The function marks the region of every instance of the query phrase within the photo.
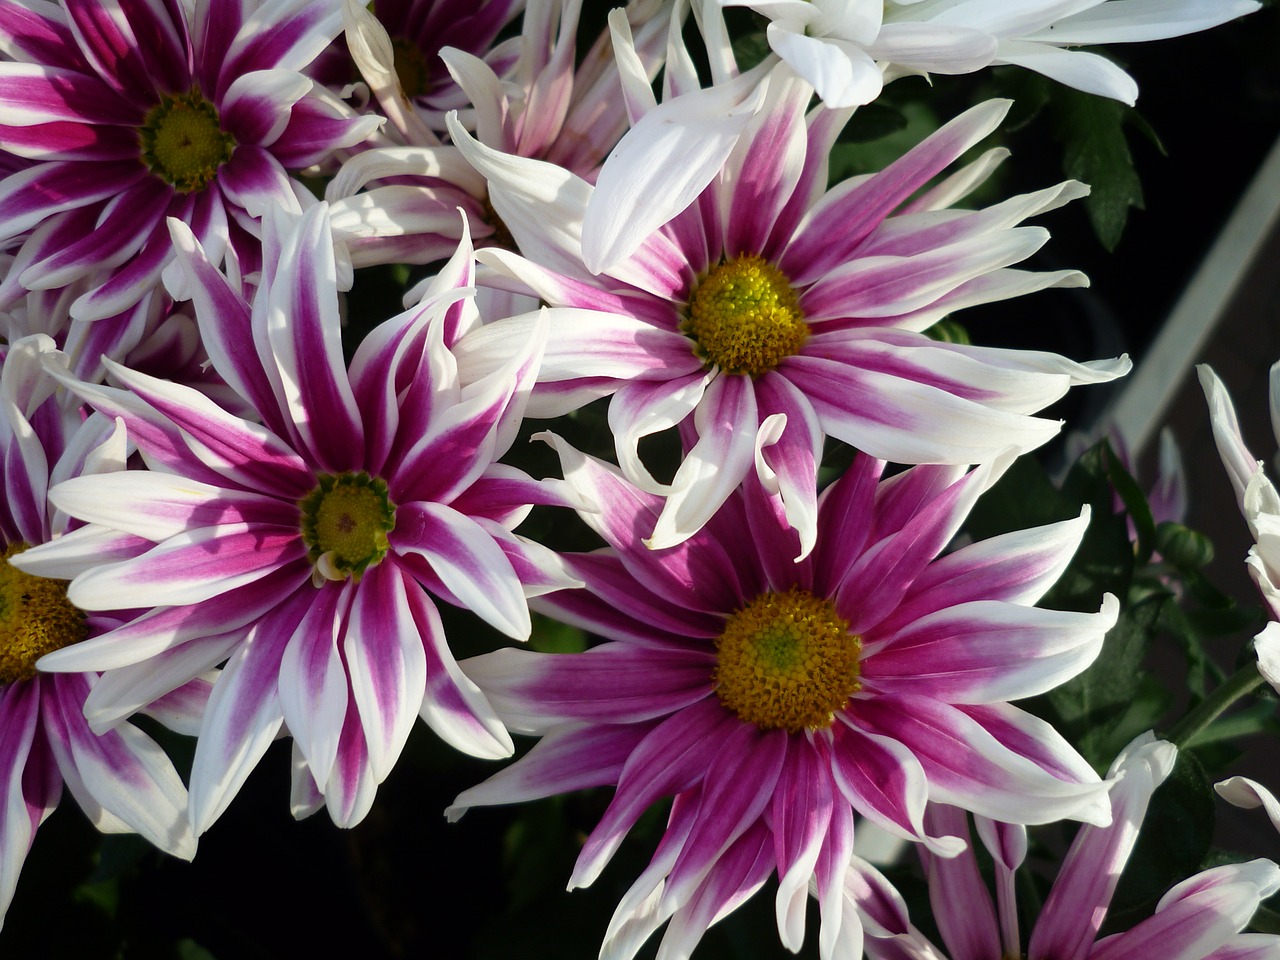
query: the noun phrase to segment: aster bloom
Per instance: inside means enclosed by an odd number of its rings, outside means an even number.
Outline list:
[[[860,919],[850,922],[850,930],[866,931],[865,952],[873,960],[938,960],[1003,956],[1081,960],[1143,960],[1158,957],[1174,960],[1271,960],[1280,957],[1280,936],[1241,933],[1263,899],[1280,889],[1280,867],[1265,859],[1219,867],[1198,873],[1170,889],[1157,904],[1154,915],[1123,932],[1097,939],[1122,872],[1134,846],[1152,794],[1172,770],[1177,749],[1147,733],[1128,745],[1109,771],[1114,822],[1108,827],[1085,825],[1079,830],[1034,924],[1024,953],[1013,895],[1014,872],[1026,854],[1025,830],[978,820],[978,830],[991,853],[996,873],[997,904],[993,904],[972,851],[946,862],[926,854],[931,905],[946,951],[939,950],[912,925],[900,896],[873,867],[854,860],[845,885],[848,909],[860,911]],[[952,807],[932,808],[926,822],[935,828],[969,834],[964,814]],[[862,943],[845,943],[838,955],[853,960],[861,955]]]
[[[1080,90],[1134,104],[1138,91],[1133,79],[1109,59],[1070,47],[1156,40],[1202,31],[1261,9],[1253,0],[1041,0],[1014,4],[1000,0],[763,0],[715,0],[722,6],[747,6],[768,18],[767,39],[773,52],[812,83],[829,107],[853,107],[874,101],[887,78],[916,73],[964,74],[997,64],[1015,64]]]
[[[397,46],[377,18],[353,0],[346,0],[347,35],[357,62],[393,123],[400,143],[362,150],[347,160],[325,190],[332,205],[334,226],[356,265],[384,262],[431,263],[453,252],[459,236],[458,208],[464,209],[476,243],[510,245],[511,239],[489,202],[485,179],[453,145],[441,145],[433,132],[400,107],[404,98],[392,64]],[[446,46],[436,55],[465,93],[473,128],[480,141],[500,151],[556,162],[590,181],[626,127],[626,114],[616,106],[623,90],[606,31],[578,61],[576,39],[582,0],[535,0],[524,16],[518,56],[505,76],[473,51]],[[635,50],[647,83],[660,67],[671,0],[633,0],[620,15],[623,23],[636,26]]]
[[[36,162],[0,182],[0,243],[21,242],[15,262],[0,290],[0,306],[11,304],[28,290],[55,289],[86,278],[88,287],[70,308],[74,316],[87,320],[114,317],[152,291],[173,254],[165,219],[170,216],[187,223],[217,263],[233,234],[232,221],[256,238],[256,221],[272,201],[297,209],[306,189],[286,171],[318,163],[334,150],[363,141],[382,120],[358,116],[302,73],[342,27],[338,1],[196,2],[126,0],[108,5],[88,0],[33,4],[3,0],[0,10],[0,96],[0,148]]]
[[[35,662],[47,652],[85,641],[117,626],[129,616],[127,611],[86,612],[68,601],[65,582],[22,573],[11,561],[29,549],[69,530],[70,518],[47,505],[47,486],[52,481],[122,469],[126,447],[122,429],[101,417],[81,419],[51,394],[53,385],[40,370],[40,352],[52,346],[46,338],[27,338],[0,350],[0,441],[6,494],[0,515],[0,781],[0,923],[10,904],[21,868],[39,825],[58,806],[64,783],[94,825],[104,832],[137,832],[168,853],[190,860],[196,843],[186,819],[187,796],[180,777],[160,747],[133,724],[125,724],[100,736],[91,732],[82,712],[85,700],[98,681],[96,673],[38,673]],[[106,535],[96,545],[106,556],[128,556],[139,547],[129,536]],[[162,710],[199,709],[202,694],[199,681],[171,697]]]
[[[815,472],[825,437],[834,437],[877,457],[904,463],[974,463],[994,458],[1006,445],[1031,450],[1057,433],[1060,423],[1030,416],[1077,384],[1106,382],[1129,370],[1128,357],[1082,364],[1048,353],[938,343],[921,332],[953,310],[1051,287],[1083,284],[1079,272],[1033,273],[1009,269],[1047,241],[1047,231],[1017,223],[1087,192],[1073,181],[974,211],[951,209],[1003,156],[993,152],[911,201],[912,195],[995,128],[1009,108],[1007,101],[991,101],[962,114],[880,173],[826,189],[826,158],[841,121],[829,110],[804,118],[811,90],[802,80],[775,73],[766,85],[769,102],[751,121],[721,170],[696,200],[646,235],[635,237],[638,222],[664,215],[650,211],[627,222],[636,251],[594,277],[584,218],[594,200],[592,186],[559,167],[492,151],[452,126],[457,143],[488,179],[490,199],[524,256],[491,247],[476,254],[492,271],[483,282],[533,293],[551,305],[582,310],[577,320],[553,325],[530,416],[554,417],[600,396],[612,395],[608,416],[619,463],[629,480],[668,497],[652,531],[643,531],[652,547],[667,547],[694,533],[751,471],[759,445],[806,553],[814,543]],[[640,439],[681,423],[693,442],[669,486],[652,478],[637,452]],[[527,319],[516,318],[484,326],[459,346],[470,368],[504,362],[506,341]]]
[[[1197,365],[1197,372],[1207,400],[1215,443],[1235,493],[1238,504],[1255,542],[1246,559],[1249,572],[1270,612],[1272,618],[1254,640],[1259,673],[1280,692],[1280,538],[1280,493],[1266,474],[1263,462],[1251,454],[1244,440],[1229,394],[1217,375],[1206,365]],[[1273,429],[1280,444],[1280,362],[1270,369],[1270,406]]]
[[[808,558],[794,562],[798,537],[783,519],[779,499],[748,483],[701,530],[677,548],[648,551],[636,539],[662,508],[660,499],[629,484],[615,469],[554,439],[568,480],[585,503],[578,514],[608,542],[610,550],[567,556],[566,565],[586,586],[535,598],[537,609],[610,641],[580,654],[541,654],[507,648],[462,662],[511,730],[542,738],[520,761],[459,796],[449,814],[599,785],[615,785],[615,796],[582,848],[569,887],[593,882],[643,811],[663,797],[674,797],[666,831],[649,866],[625,895],[607,932],[602,958],[629,958],[657,927],[671,919],[659,956],[686,956],[708,925],[741,903],[776,870],[778,925],[783,944],[795,951],[803,941],[806,892],[812,878],[822,910],[821,954],[829,957],[839,934],[844,871],[854,847],[854,813],[946,857],[962,848],[957,838],[928,831],[922,817],[930,799],[1023,824],[1069,817],[1108,823],[1106,787],[1083,759],[1047,724],[1006,702],[1047,690],[1088,666],[1117,616],[1118,603],[1109,595],[1096,615],[1031,607],[1063,570],[1087,526],[1087,512],[1074,520],[978,542],[937,560],[980,493],[1000,474],[1003,464],[977,467],[920,466],[882,480],[883,463],[863,456],[824,495],[819,507],[820,540]]]
[[[59,485],[50,495],[59,508],[88,522],[87,531],[118,531],[148,540],[146,553],[121,563],[89,564],[82,543],[69,536],[30,553],[23,566],[42,573],[82,563],[67,594],[85,610],[122,603],[150,611],[121,629],[48,656],[43,665],[53,670],[112,669],[85,707],[91,722],[104,727],[224,660],[199,735],[190,784],[192,825],[202,833],[220,814],[283,725],[295,744],[294,810],[301,815],[325,802],[335,823],[349,826],[363,818],[419,715],[450,744],[478,756],[510,753],[510,738],[475,686],[460,673],[447,645],[433,596],[469,609],[507,635],[522,640],[531,627],[524,593],[567,581],[538,567],[545,553],[509,532],[534,502],[559,500],[524,474],[494,462],[511,443],[542,344],[536,335],[523,346],[512,366],[480,382],[461,382],[446,343],[466,314],[471,248],[464,246],[422,303],[369,333],[346,370],[342,364],[335,260],[324,204],[298,217],[277,207],[264,219],[264,278],[251,307],[211,264],[186,226],[170,221],[203,339],[213,366],[263,422],[241,420],[195,390],[109,363],[113,377],[129,391],[62,380],[103,413],[123,419],[144,458],[154,468]]]

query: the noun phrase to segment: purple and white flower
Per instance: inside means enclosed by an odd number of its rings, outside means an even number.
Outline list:
[[[1205,30],[1261,9],[1254,0],[1033,0],[1016,4],[1001,0],[711,0],[723,7],[748,6],[770,20],[766,33],[772,52],[812,84],[827,107],[856,107],[877,99],[884,83],[899,76],[924,73],[965,74],[996,64],[1015,64],[1080,90],[1134,104],[1138,93],[1136,82],[1110,59],[1070,47],[1162,39]]]
[[[971,850],[947,861],[925,853],[931,905],[945,948],[939,951],[911,922],[901,897],[876,869],[854,858],[846,879],[846,926],[836,958],[855,960],[864,953],[873,960],[939,960],[988,957],[1027,957],[1079,960],[1275,960],[1280,957],[1280,937],[1242,932],[1263,899],[1280,890],[1280,867],[1265,858],[1209,869],[1180,882],[1161,898],[1153,915],[1126,931],[1097,939],[1121,874],[1133,850],[1153,792],[1171,772],[1176,756],[1175,746],[1144,733],[1119,755],[1109,774],[1113,820],[1110,826],[1084,825],[1074,839],[1023,949],[1014,894],[1014,873],[1027,853],[1025,829],[978,818],[977,828],[993,859],[997,897],[994,905]],[[968,837],[966,816],[954,807],[931,807],[926,824]]]
[[[197,846],[186,817],[187,797],[181,778],[158,744],[130,723],[98,735],[91,731],[83,713],[84,703],[100,679],[92,672],[53,674],[37,671],[36,662],[43,653],[100,636],[130,618],[130,612],[112,609],[88,613],[68,601],[66,581],[32,576],[10,562],[29,548],[66,533],[76,525],[64,512],[48,506],[47,485],[72,477],[99,478],[123,468],[127,442],[119,425],[96,415],[81,423],[78,412],[68,409],[41,368],[41,353],[53,348],[48,338],[36,336],[0,348],[0,451],[6,495],[0,513],[0,754],[0,924],[9,905],[37,828],[59,803],[64,784],[95,826],[103,832],[137,832],[170,854],[191,860]],[[199,679],[155,706],[162,719],[173,723],[200,711],[208,684]],[[106,532],[95,541],[103,556],[128,557],[142,550],[143,542],[129,536]]]
[[[541,351],[542,333],[535,330],[508,367],[481,381],[461,381],[447,344],[469,316],[470,247],[465,245],[418,306],[372,330],[345,369],[341,350],[335,256],[324,204],[298,216],[276,207],[264,220],[264,274],[252,307],[210,262],[189,229],[170,221],[205,346],[214,367],[262,422],[242,420],[194,389],[109,363],[111,373],[127,390],[62,380],[99,411],[123,420],[150,469],[60,484],[50,495],[60,509],[88,522],[86,537],[117,530],[148,541],[146,553],[123,562],[88,564],[83,541],[68,536],[26,556],[23,567],[49,574],[80,563],[68,595],[85,610],[122,604],[150,611],[119,630],[49,656],[42,666],[54,670],[111,669],[85,707],[92,723],[105,727],[224,660],[200,731],[190,784],[192,824],[200,834],[218,817],[283,726],[296,746],[294,809],[300,815],[326,803],[335,823],[351,826],[365,815],[419,715],[451,745],[478,756],[509,754],[512,741],[481,693],[457,668],[432,597],[469,609],[506,635],[523,640],[531,628],[525,594],[567,583],[543,550],[509,532],[536,502],[561,501],[552,490],[495,461],[511,444]]]
[[[1276,690],[1280,692],[1280,493],[1267,475],[1263,463],[1251,454],[1242,434],[1230,397],[1221,381],[1208,365],[1198,365],[1197,370],[1207,400],[1215,443],[1233,488],[1239,506],[1255,542],[1246,559],[1249,572],[1270,612],[1271,619],[1254,640],[1259,672]],[[1269,394],[1272,427],[1280,444],[1280,362],[1270,369]]]
[[[1030,416],[1078,384],[1105,382],[1128,372],[1128,357],[1080,364],[1055,354],[939,343],[922,332],[946,314],[964,307],[1086,281],[1077,271],[1034,273],[1011,268],[1048,240],[1047,230],[1017,224],[1087,192],[1072,181],[975,211],[953,208],[1004,156],[995,150],[913,199],[913,195],[998,125],[1009,103],[988,101],[949,123],[883,171],[826,189],[828,151],[844,119],[830,110],[804,117],[812,88],[777,71],[764,86],[769,102],[750,119],[720,171],[684,208],[663,194],[620,197],[619,210],[644,210],[619,219],[608,249],[635,251],[621,260],[598,251],[594,266],[584,220],[606,182],[611,157],[596,188],[561,167],[492,151],[452,124],[457,144],[489,181],[489,197],[524,255],[489,247],[476,255],[492,272],[481,279],[579,312],[553,325],[530,416],[553,417],[610,394],[609,418],[619,464],[631,482],[668,497],[647,542],[665,548],[693,534],[752,470],[759,447],[806,552],[813,546],[816,470],[825,437],[834,437],[879,458],[905,463],[975,463],[994,458],[1006,445],[1029,451],[1058,433],[1060,422]],[[691,445],[670,485],[657,482],[638,455],[641,438],[683,424]],[[505,362],[505,343],[530,319],[516,318],[485,326],[459,345],[470,369]],[[658,181],[661,170],[635,171],[639,187]]]
[[[257,244],[257,220],[272,202],[298,210],[310,195],[289,172],[324,160],[336,149],[362,142],[382,121],[358,115],[303,73],[342,28],[338,0],[198,1],[126,0],[111,4],[79,0],[34,5],[17,0],[1,0],[0,11],[0,148],[34,162],[0,182],[0,244],[19,244],[16,259],[0,288],[0,307],[8,307],[27,291],[62,288],[83,279],[87,287],[70,307],[75,317],[94,321],[123,313],[152,291],[174,257],[166,217],[187,223],[216,264],[235,234],[232,220]]]
[[[449,813],[609,784],[617,788],[611,803],[583,846],[569,886],[592,884],[644,810],[665,797],[674,797],[668,825],[652,861],[617,907],[601,957],[628,959],[657,928],[670,919],[660,956],[686,956],[708,926],[778,873],[777,918],[783,944],[797,951],[804,937],[806,891],[813,880],[822,911],[821,954],[828,958],[840,933],[845,868],[854,849],[854,813],[945,858],[963,849],[957,838],[927,829],[926,802],[951,803],[993,818],[1031,824],[1069,817],[1105,825],[1110,819],[1105,783],[1051,726],[1007,702],[1043,692],[1081,671],[1095,658],[1119,608],[1109,594],[1096,615],[1032,607],[1061,573],[1087,527],[1087,517],[992,538],[939,558],[977,498],[1003,467],[921,466],[882,480],[883,463],[862,455],[820,500],[818,544],[797,563],[798,534],[783,520],[781,503],[756,484],[745,484],[700,531],[670,550],[647,550],[638,540],[663,507],[659,498],[628,483],[615,469],[554,439],[567,478],[584,502],[578,514],[609,543],[609,550],[566,556],[566,567],[586,586],[536,597],[534,607],[610,641],[580,654],[540,654],[508,648],[462,662],[511,730],[542,738],[524,758],[458,797]]]

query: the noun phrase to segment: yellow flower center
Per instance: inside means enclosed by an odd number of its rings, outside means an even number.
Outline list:
[[[783,359],[798,352],[808,337],[809,330],[798,307],[798,297],[783,273],[758,255],[744,255],[717,265],[695,288],[682,329],[695,343],[695,354],[709,366],[715,366],[728,373],[756,376],[774,369]]]
[[[395,527],[395,505],[389,500],[386,482],[362,472],[335,475],[321,474],[317,487],[300,502],[302,536],[309,549],[309,557],[326,579],[342,579],[353,575],[357,581],[367,568],[380,562],[388,550],[388,535]]]
[[[412,99],[426,94],[430,88],[430,75],[427,60],[416,44],[402,38],[394,38],[392,42],[393,58],[393,66],[405,94]]]
[[[791,732],[828,727],[853,694],[860,689],[859,673],[860,637],[849,633],[849,623],[839,616],[832,601],[818,597],[797,586],[784,593],[764,593],[731,615],[717,644],[718,662],[712,678],[721,703],[742,719],[764,729],[784,729]]]
[[[193,192],[203,189],[216,175],[218,167],[229,160],[236,145],[234,138],[221,129],[217,109],[193,89],[187,94],[174,97],[164,96],[159,104],[148,113],[140,132],[142,157],[153,173],[170,183],[180,192]]]
[[[28,543],[16,542],[7,548],[0,559],[0,683],[5,684],[32,678],[36,673],[35,663],[43,655],[86,639],[87,627],[83,613],[66,599],[67,581],[38,577],[21,571],[8,562],[11,557],[28,549]]]

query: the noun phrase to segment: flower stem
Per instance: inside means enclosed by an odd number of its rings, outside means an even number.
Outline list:
[[[1239,700],[1251,693],[1265,682],[1257,669],[1256,663],[1250,662],[1236,672],[1196,707],[1173,726],[1165,737],[1180,748],[1185,748],[1223,713]]]

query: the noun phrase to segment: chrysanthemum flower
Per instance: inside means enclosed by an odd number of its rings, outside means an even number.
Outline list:
[[[606,394],[619,464],[632,482],[669,495],[653,531],[643,531],[652,547],[667,547],[694,533],[750,471],[760,444],[806,552],[814,542],[815,470],[827,435],[883,459],[904,463],[974,463],[993,458],[1006,446],[1032,450],[1056,434],[1061,423],[1030,416],[1077,384],[1109,381],[1129,370],[1128,358],[1080,364],[1054,354],[938,343],[921,332],[955,309],[1085,280],[1078,272],[1034,273],[1009,269],[1047,241],[1046,230],[1016,224],[1086,192],[1074,181],[974,211],[950,209],[1003,155],[996,151],[912,201],[913,194],[996,127],[1009,103],[989,101],[949,123],[880,173],[826,189],[826,155],[842,121],[829,110],[805,119],[811,89],[801,80],[776,73],[767,85],[769,103],[754,116],[717,176],[683,211],[660,195],[638,220],[657,220],[651,233],[635,238],[636,219],[621,227],[635,240],[636,252],[593,277],[583,221],[594,194],[591,185],[560,168],[491,151],[453,124],[454,136],[470,161],[488,177],[490,198],[524,256],[491,247],[477,254],[498,275],[484,282],[532,292],[551,305],[592,311],[553,325],[530,416],[556,416]],[[682,422],[696,439],[669,486],[655,482],[638,454],[640,439]],[[459,348],[478,369],[503,360],[505,341],[527,320],[518,318],[481,328]]]
[[[1014,4],[1004,0],[928,0],[813,0],[713,0],[723,6],[747,6],[769,18],[768,42],[775,54],[811,82],[828,107],[853,107],[874,101],[887,77],[919,73],[964,74],[997,64],[1015,64],[1080,90],[1134,104],[1138,91],[1134,80],[1111,60],[1069,47],[1163,39],[1205,30],[1260,9],[1254,0],[1036,0]]]
[[[1271,620],[1255,639],[1259,673],[1280,692],[1280,493],[1266,474],[1263,462],[1252,455],[1244,439],[1229,394],[1210,366],[1198,364],[1197,371],[1208,405],[1214,439],[1243,515],[1255,542],[1246,559],[1249,572],[1270,612]],[[1280,444],[1280,362],[1270,370],[1270,402],[1272,427]]]
[[[488,200],[486,180],[453,145],[444,145],[400,105],[404,97],[391,62],[399,48],[372,14],[351,0],[346,0],[347,36],[356,60],[388,116],[399,143],[362,150],[346,161],[325,190],[332,205],[334,226],[356,265],[386,262],[431,263],[448,255],[456,247],[460,222],[455,210],[463,208],[477,245],[510,244],[512,240]],[[494,149],[559,164],[590,181],[626,128],[626,112],[618,107],[623,88],[606,32],[579,58],[576,41],[582,0],[537,0],[526,13],[515,62],[505,76],[473,50],[446,47],[435,56],[442,68],[446,65],[464,95],[477,139]],[[650,82],[660,66],[670,10],[669,0],[633,0],[617,15],[637,28],[634,45],[641,75]]]
[[[465,245],[420,305],[370,332],[346,370],[342,360],[334,254],[324,204],[296,218],[277,208],[264,219],[265,275],[251,308],[204,257],[189,229],[171,221],[204,344],[218,373],[263,420],[257,424],[232,415],[195,390],[111,364],[112,375],[132,392],[62,380],[105,414],[123,418],[142,455],[154,468],[59,485],[50,495],[58,507],[100,529],[124,531],[154,544],[136,559],[91,567],[74,578],[67,594],[84,609],[123,604],[151,611],[119,630],[49,656],[43,665],[55,670],[114,668],[85,707],[92,722],[106,725],[225,659],[200,731],[190,785],[193,825],[202,833],[219,815],[284,724],[299,755],[293,807],[307,813],[324,800],[335,823],[351,826],[363,818],[419,715],[450,744],[478,756],[505,756],[510,738],[480,692],[457,670],[432,597],[468,608],[512,638],[523,639],[531,627],[524,593],[566,581],[535,568],[543,554],[509,532],[533,503],[557,498],[521,472],[495,463],[513,438],[542,345],[537,335],[524,344],[510,367],[480,382],[461,382],[446,344],[460,318],[470,272],[470,248]],[[26,566],[52,573],[77,557],[79,545],[64,538],[30,554]]]
[[[1173,745],[1145,734],[1124,750],[1109,772],[1114,822],[1108,827],[1085,826],[1078,832],[1033,926],[1025,952],[1020,939],[1013,873],[1027,852],[1025,837],[1019,828],[979,821],[979,832],[991,852],[996,874],[997,902],[994,906],[972,851],[945,861],[926,854],[931,904],[946,951],[938,950],[910,921],[902,899],[875,869],[855,859],[845,882],[849,921],[837,958],[855,960],[862,954],[864,929],[866,955],[875,960],[938,960],[987,957],[1020,957],[1086,960],[1274,960],[1280,957],[1280,936],[1241,933],[1263,899],[1280,889],[1280,867],[1265,858],[1206,870],[1175,885],[1157,904],[1154,915],[1126,931],[1097,940],[1123,868],[1133,850],[1153,792],[1171,772],[1177,752]],[[932,807],[926,823],[968,837],[967,821],[961,810]]]
[[[782,519],[779,501],[746,484],[701,531],[675,549],[650,551],[637,540],[662,507],[659,498],[635,488],[608,466],[554,440],[568,479],[585,501],[579,513],[613,549],[567,557],[567,566],[586,586],[532,600],[540,610],[611,641],[580,654],[547,655],[508,649],[463,661],[463,669],[480,685],[511,730],[542,737],[524,758],[457,799],[449,814],[599,785],[616,785],[615,797],[583,846],[569,886],[592,883],[642,812],[664,797],[674,797],[670,819],[652,862],[619,904],[601,956],[627,959],[661,923],[671,920],[660,956],[686,956],[708,926],[778,872],[777,917],[783,943],[795,951],[803,940],[805,901],[812,877],[824,915],[819,942],[826,958],[839,931],[845,867],[854,848],[854,813],[946,856],[959,852],[958,840],[926,832],[925,801],[947,802],[998,819],[1029,823],[1072,817],[1105,824],[1109,819],[1104,783],[1052,727],[1006,702],[1045,691],[1084,669],[1096,655],[1119,607],[1109,595],[1096,615],[1031,607],[1065,567],[1087,524],[1087,514],[1075,520],[993,538],[935,560],[999,468],[918,467],[880,481],[883,463],[862,456],[820,501],[818,545],[808,558],[794,562],[798,538]]]
[[[0,307],[13,302],[27,290],[59,288],[89,277],[89,287],[71,308],[79,319],[109,318],[129,308],[154,287],[173,255],[165,217],[186,222],[217,263],[228,243],[230,218],[257,236],[255,221],[272,201],[296,208],[306,189],[286,171],[318,163],[335,149],[361,142],[382,121],[357,115],[302,73],[342,27],[338,0],[260,2],[194,2],[125,0],[112,4],[83,0],[36,4],[4,0],[0,6],[0,137],[0,148],[37,161],[0,182],[0,242],[22,241],[15,264],[0,288]]]
[[[0,455],[6,494],[0,514],[0,744],[0,923],[11,901],[18,876],[38,826],[59,803],[64,783],[95,826],[105,832],[137,832],[169,853],[189,860],[195,853],[195,841],[186,818],[187,797],[181,779],[161,748],[140,730],[128,723],[99,736],[91,732],[82,712],[86,698],[99,680],[95,673],[50,674],[37,671],[36,662],[43,654],[93,638],[119,625],[129,613],[116,610],[88,613],[68,601],[66,581],[33,576],[18,569],[11,560],[34,546],[66,532],[71,526],[68,516],[49,507],[46,497],[48,483],[75,476],[102,478],[101,471],[122,470],[126,451],[122,429],[97,416],[84,422],[51,395],[53,385],[40,369],[40,352],[52,346],[46,338],[30,338],[0,349]],[[127,536],[109,533],[94,544],[104,556],[126,557],[139,551],[141,543]],[[167,712],[201,705],[199,682],[169,698]]]

